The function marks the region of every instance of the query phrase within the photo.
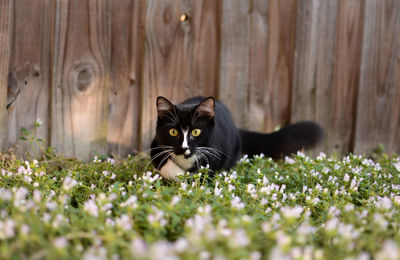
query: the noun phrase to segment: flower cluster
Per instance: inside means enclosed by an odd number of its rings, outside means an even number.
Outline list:
[[[179,177],[180,183],[169,183],[152,169],[147,158],[135,157],[119,160],[97,156],[89,163],[58,158],[27,161],[12,160],[0,162],[0,254],[6,258],[156,259],[311,259],[398,259],[400,255],[400,238],[397,233],[400,227],[400,158],[383,155],[374,160],[363,156],[350,155],[340,159],[330,158],[322,153],[314,159],[301,152],[278,162],[262,155],[251,158],[244,156],[233,170],[211,173],[207,166],[192,174],[188,173]]]

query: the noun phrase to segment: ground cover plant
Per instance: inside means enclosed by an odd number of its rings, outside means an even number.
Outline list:
[[[279,162],[261,156],[251,159],[244,157],[234,169],[228,172],[216,172],[213,178],[205,167],[195,174],[181,176],[178,183],[167,182],[155,173],[147,157],[139,156],[118,160],[96,157],[89,163],[48,155],[39,160],[25,161],[5,156],[0,161],[0,259],[216,259],[398,259],[400,255],[400,178],[400,158],[381,155],[372,160],[363,156],[350,155],[342,158],[327,158],[323,153],[314,159],[299,153]]]

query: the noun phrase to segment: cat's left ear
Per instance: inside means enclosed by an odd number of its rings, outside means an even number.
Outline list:
[[[205,99],[197,106],[196,112],[201,116],[205,116],[211,118],[215,117],[214,116],[215,106],[215,101],[213,97],[209,97]]]
[[[157,106],[158,116],[166,115],[164,114],[174,109],[174,105],[167,99],[165,97],[159,96],[157,99]]]

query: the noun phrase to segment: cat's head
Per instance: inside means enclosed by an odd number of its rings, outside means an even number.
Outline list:
[[[196,103],[182,104],[174,105],[167,99],[161,96],[157,98],[157,108],[158,114],[156,136],[157,144],[172,147],[174,155],[182,155],[186,158],[191,157],[196,152],[196,148],[199,147],[206,146],[209,135],[210,135],[214,125],[214,120],[215,100],[211,97],[206,98]]]

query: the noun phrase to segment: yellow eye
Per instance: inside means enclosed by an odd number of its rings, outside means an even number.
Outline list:
[[[172,136],[177,136],[178,134],[178,130],[174,128],[172,128],[169,130],[169,134]]]
[[[192,135],[195,137],[199,136],[201,134],[201,130],[199,129],[196,129],[192,130]]]

